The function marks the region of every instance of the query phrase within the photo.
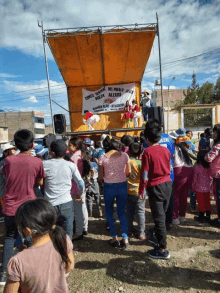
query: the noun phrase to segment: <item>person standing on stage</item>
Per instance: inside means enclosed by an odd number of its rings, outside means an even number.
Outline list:
[[[148,90],[145,90],[144,93],[144,97],[143,97],[141,102],[143,117],[144,115],[144,121],[147,121],[148,119],[148,108],[152,107],[154,106],[152,101],[151,100],[151,96]]]

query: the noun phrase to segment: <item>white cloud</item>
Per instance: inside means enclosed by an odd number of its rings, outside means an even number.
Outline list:
[[[78,0],[74,1],[74,6],[72,0],[66,0],[62,1],[50,0],[27,1],[13,0],[0,4],[1,46],[10,49],[17,49],[37,57],[43,57],[43,49],[41,31],[37,24],[37,20],[44,20],[44,29],[50,29],[99,25],[112,25],[136,23],[149,23],[156,22],[155,15],[158,11],[160,32],[161,46],[162,64],[175,60],[194,55],[220,46],[219,14],[220,10],[219,0],[214,0],[210,3],[202,6],[199,0],[187,0],[183,1],[173,0],[166,1],[160,0],[122,0],[118,1],[112,0]],[[205,60],[201,57],[191,61],[170,65],[163,65],[163,77],[165,78],[175,74],[192,74],[193,70],[198,73],[201,72],[206,72],[214,73],[219,72],[220,68],[219,62],[213,62],[214,55]],[[145,77],[159,77],[158,58],[158,47],[156,38],[146,71]],[[48,49],[48,58],[53,57]],[[154,69],[154,71],[148,71]]]
[[[22,77],[20,75],[16,75],[4,73],[0,73],[0,78],[15,78]]]
[[[38,103],[39,102],[35,96],[32,96],[24,101],[32,103]]]

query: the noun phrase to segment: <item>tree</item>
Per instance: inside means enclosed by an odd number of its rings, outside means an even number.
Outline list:
[[[209,104],[213,103],[214,88],[214,84],[209,82],[205,82],[198,90],[198,95],[197,102],[201,103],[202,104]]]
[[[214,89],[214,100],[218,102],[220,102],[220,77],[219,77],[216,82]]]
[[[192,82],[191,86],[189,86],[186,92],[184,92],[185,99],[184,100],[184,104],[195,104],[198,100],[198,94],[199,86],[196,81],[196,75],[197,74],[193,73],[192,78]]]

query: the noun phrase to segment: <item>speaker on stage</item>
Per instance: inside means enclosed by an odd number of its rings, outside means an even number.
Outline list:
[[[163,111],[161,107],[159,106],[155,107],[152,107],[148,108],[148,120],[151,119],[157,119],[159,121],[162,126],[163,124]]]
[[[57,134],[61,133],[66,132],[66,118],[64,114],[57,114],[53,116],[54,121],[55,133],[59,133]]]

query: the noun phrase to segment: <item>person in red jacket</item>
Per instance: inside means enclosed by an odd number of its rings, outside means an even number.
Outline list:
[[[130,127],[130,124],[131,112],[132,114],[131,109],[131,105],[129,105],[129,101],[127,99],[125,106],[123,110],[124,114],[122,119],[126,119],[127,121],[127,126]]]
[[[141,116],[141,113],[137,104],[136,100],[133,100],[132,102],[131,111],[132,111],[130,115],[131,119],[133,118],[134,120],[134,127],[138,127],[138,120]]]
[[[146,185],[148,195],[150,208],[155,225],[155,234],[156,238],[154,243],[155,247],[154,249],[148,251],[148,255],[153,258],[160,259],[169,259],[170,257],[169,251],[165,249],[167,245],[166,238],[166,227],[165,222],[166,216],[165,214],[169,205],[172,189],[172,183],[170,178],[171,168],[170,162],[171,154],[169,150],[165,147],[158,144],[161,138],[162,130],[161,126],[158,120],[154,119],[150,119],[146,124],[144,132],[144,136],[149,147],[144,150],[142,157],[142,163],[140,176],[139,193],[139,198],[144,201],[144,190]]]

